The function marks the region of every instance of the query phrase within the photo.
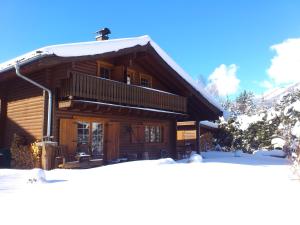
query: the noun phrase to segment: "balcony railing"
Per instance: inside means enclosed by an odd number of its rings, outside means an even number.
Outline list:
[[[63,80],[60,92],[60,98],[63,99],[70,98],[91,100],[116,104],[140,107],[171,111],[183,113],[187,113],[187,99],[184,97],[162,91],[133,85],[129,85],[121,82],[101,78],[77,72],[70,71],[67,79]]]

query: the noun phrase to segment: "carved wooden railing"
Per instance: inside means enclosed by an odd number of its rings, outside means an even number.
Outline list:
[[[63,99],[69,98],[91,100],[110,103],[139,107],[150,108],[185,113],[187,112],[187,99],[184,97],[161,91],[134,85],[130,85],[120,82],[101,78],[77,72],[71,71],[68,74],[68,78],[62,81],[62,86],[60,90],[60,98]]]

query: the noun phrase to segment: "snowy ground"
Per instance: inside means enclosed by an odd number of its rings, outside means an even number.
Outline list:
[[[60,170],[46,171],[46,181],[41,180],[34,183],[34,178],[39,178],[37,170],[0,170],[0,218],[1,224],[124,224],[265,224],[290,224],[298,223],[298,217],[300,198],[300,181],[294,177],[286,159],[260,155],[243,155],[239,157],[233,157],[232,153],[209,152],[203,154],[203,162],[194,156],[191,164],[184,161],[175,163],[170,159],[147,161],[139,161],[120,164],[85,170]]]

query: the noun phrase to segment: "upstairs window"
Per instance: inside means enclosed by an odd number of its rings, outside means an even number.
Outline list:
[[[140,85],[144,87],[150,87],[151,89],[152,85],[152,81],[151,76],[146,75],[142,74],[141,73],[140,81]]]
[[[141,86],[148,87],[150,87],[150,83],[148,79],[141,78]]]
[[[110,77],[111,70],[109,68],[101,67],[100,66],[100,70],[99,73],[100,77],[107,79],[111,78]]]
[[[113,66],[112,64],[102,61],[97,61],[97,75],[102,78],[109,79],[111,79],[111,74]]]

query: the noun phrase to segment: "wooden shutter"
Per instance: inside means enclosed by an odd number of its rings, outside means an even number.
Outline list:
[[[60,127],[59,136],[60,136],[59,140],[59,144],[62,145],[66,146],[67,154],[70,158],[76,154],[77,136],[77,129],[76,122],[72,119],[60,119]]]
[[[131,138],[131,142],[134,143],[144,143],[144,138],[145,140],[144,133],[144,126],[142,125],[133,125],[132,127]]]
[[[105,156],[104,156],[107,161],[113,160],[119,158],[119,147],[120,129],[120,123],[118,122],[111,122],[107,123],[106,129],[104,132],[104,134],[106,138],[105,152]]]

